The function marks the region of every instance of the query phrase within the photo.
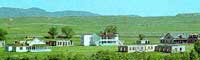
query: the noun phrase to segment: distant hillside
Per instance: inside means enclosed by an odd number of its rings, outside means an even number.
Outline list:
[[[92,12],[80,11],[63,11],[49,12],[39,8],[32,8],[26,9],[16,8],[2,7],[0,9],[0,17],[5,17],[3,18],[8,17],[38,17],[43,16],[56,17],[71,16],[99,16],[99,14],[91,13]]]
[[[191,16],[200,16],[200,13],[183,13],[175,15],[178,16],[186,16],[184,17]]]

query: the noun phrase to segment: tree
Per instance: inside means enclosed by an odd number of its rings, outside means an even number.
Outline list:
[[[195,50],[192,50],[190,53],[190,60],[199,60],[198,57],[198,55]]]
[[[200,53],[200,41],[197,41],[194,45],[194,49],[199,55]]]
[[[104,32],[109,33],[117,34],[117,27],[114,25],[110,25],[106,27],[104,31]]]
[[[74,33],[73,29],[67,26],[66,26],[61,29],[62,33],[64,33],[66,38],[69,39],[73,37]]]
[[[51,38],[55,39],[56,35],[58,34],[57,29],[56,27],[51,27],[48,32],[49,35],[51,35]]]
[[[6,30],[0,29],[0,40],[5,40],[7,38],[4,36],[8,34]]]
[[[139,39],[142,40],[145,38],[145,35],[141,34],[139,34]]]

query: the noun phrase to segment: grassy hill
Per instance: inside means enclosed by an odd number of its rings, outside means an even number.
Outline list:
[[[7,18],[1,18],[0,21],[0,28],[4,28],[8,30],[9,32],[8,37],[8,41],[12,40],[21,39],[25,36],[43,36],[48,35],[47,32],[50,27],[55,26],[59,27],[60,28],[64,26],[69,26],[73,28],[75,30],[76,34],[75,38],[72,38],[79,43],[78,41],[81,39],[77,38],[82,34],[87,33],[97,33],[105,28],[105,26],[110,25],[115,25],[118,27],[118,31],[121,37],[119,38],[124,41],[128,41],[127,44],[131,44],[134,43],[134,40],[138,40],[137,36],[139,35],[137,34],[146,34],[144,35],[152,37],[150,38],[149,38],[152,42],[157,43],[159,42],[159,38],[163,33],[172,32],[179,32],[194,33],[198,33],[200,30],[199,25],[200,27],[200,17],[198,16],[192,16],[188,17],[182,16],[178,16],[158,17],[138,17],[120,16],[97,16],[93,17],[65,17],[57,18],[39,17],[13,18],[13,20],[11,21]]]
[[[45,10],[38,8],[35,7],[26,9],[18,8],[4,7],[0,7],[0,18],[16,17],[41,17],[39,16],[48,17],[57,17],[72,16],[99,16],[99,14],[97,14],[85,11],[71,11],[65,10],[67,11],[61,11],[49,12]]]

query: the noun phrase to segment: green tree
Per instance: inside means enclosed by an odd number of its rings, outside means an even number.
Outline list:
[[[6,38],[6,36],[4,36],[8,34],[7,31],[0,28],[0,41],[3,40],[7,39]]]
[[[51,38],[55,39],[57,35],[58,34],[57,29],[56,27],[53,27],[49,28],[48,34],[52,37]]]
[[[104,32],[116,34],[117,32],[117,27],[114,25],[109,25],[108,27],[107,25],[104,31]]]
[[[200,41],[198,41],[194,44],[194,48],[197,53],[200,54]]]
[[[198,55],[196,51],[194,50],[193,49],[190,53],[190,60],[198,60]]]
[[[73,37],[74,33],[73,29],[67,26],[63,27],[62,27],[61,31],[63,32],[61,33],[64,33],[66,38],[69,39]]]
[[[142,40],[145,38],[145,35],[141,34],[139,34],[139,39]]]

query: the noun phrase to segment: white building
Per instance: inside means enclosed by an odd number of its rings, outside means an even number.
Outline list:
[[[176,53],[185,52],[185,46],[181,45],[158,45],[157,47],[156,45],[155,51],[159,52],[172,53]]]
[[[73,46],[73,42],[70,40],[55,40],[53,41],[47,41],[46,44],[50,46]]]
[[[4,47],[5,45],[5,41],[0,41],[0,47]]]
[[[9,52],[28,52],[28,50],[29,46],[25,46],[21,44],[9,44],[11,45],[6,45],[5,50]]]
[[[87,35],[82,35],[81,38],[81,45],[86,46],[111,46],[116,45],[114,46],[123,45],[123,42],[120,41],[119,38],[118,34],[114,34],[116,35],[112,38],[111,39],[105,38],[103,38],[95,34],[91,35],[92,34],[85,34]]]
[[[28,46],[15,46],[11,49],[13,49],[13,52],[28,52]]]
[[[118,51],[121,52],[129,52],[127,53],[134,52],[152,52],[156,49],[154,48],[158,45],[126,45],[124,46],[118,46]]]
[[[49,49],[47,45],[45,45],[47,44],[41,41],[37,38],[35,38],[31,41],[24,41],[26,42],[22,41],[16,41],[15,44],[9,45],[8,44],[5,48],[6,51],[13,52],[47,52],[52,50],[50,49]]]
[[[89,34],[81,36],[81,45],[86,46],[90,46],[91,45],[92,37],[94,35],[90,35]]]
[[[135,42],[138,44],[150,44],[149,40],[139,40]]]

